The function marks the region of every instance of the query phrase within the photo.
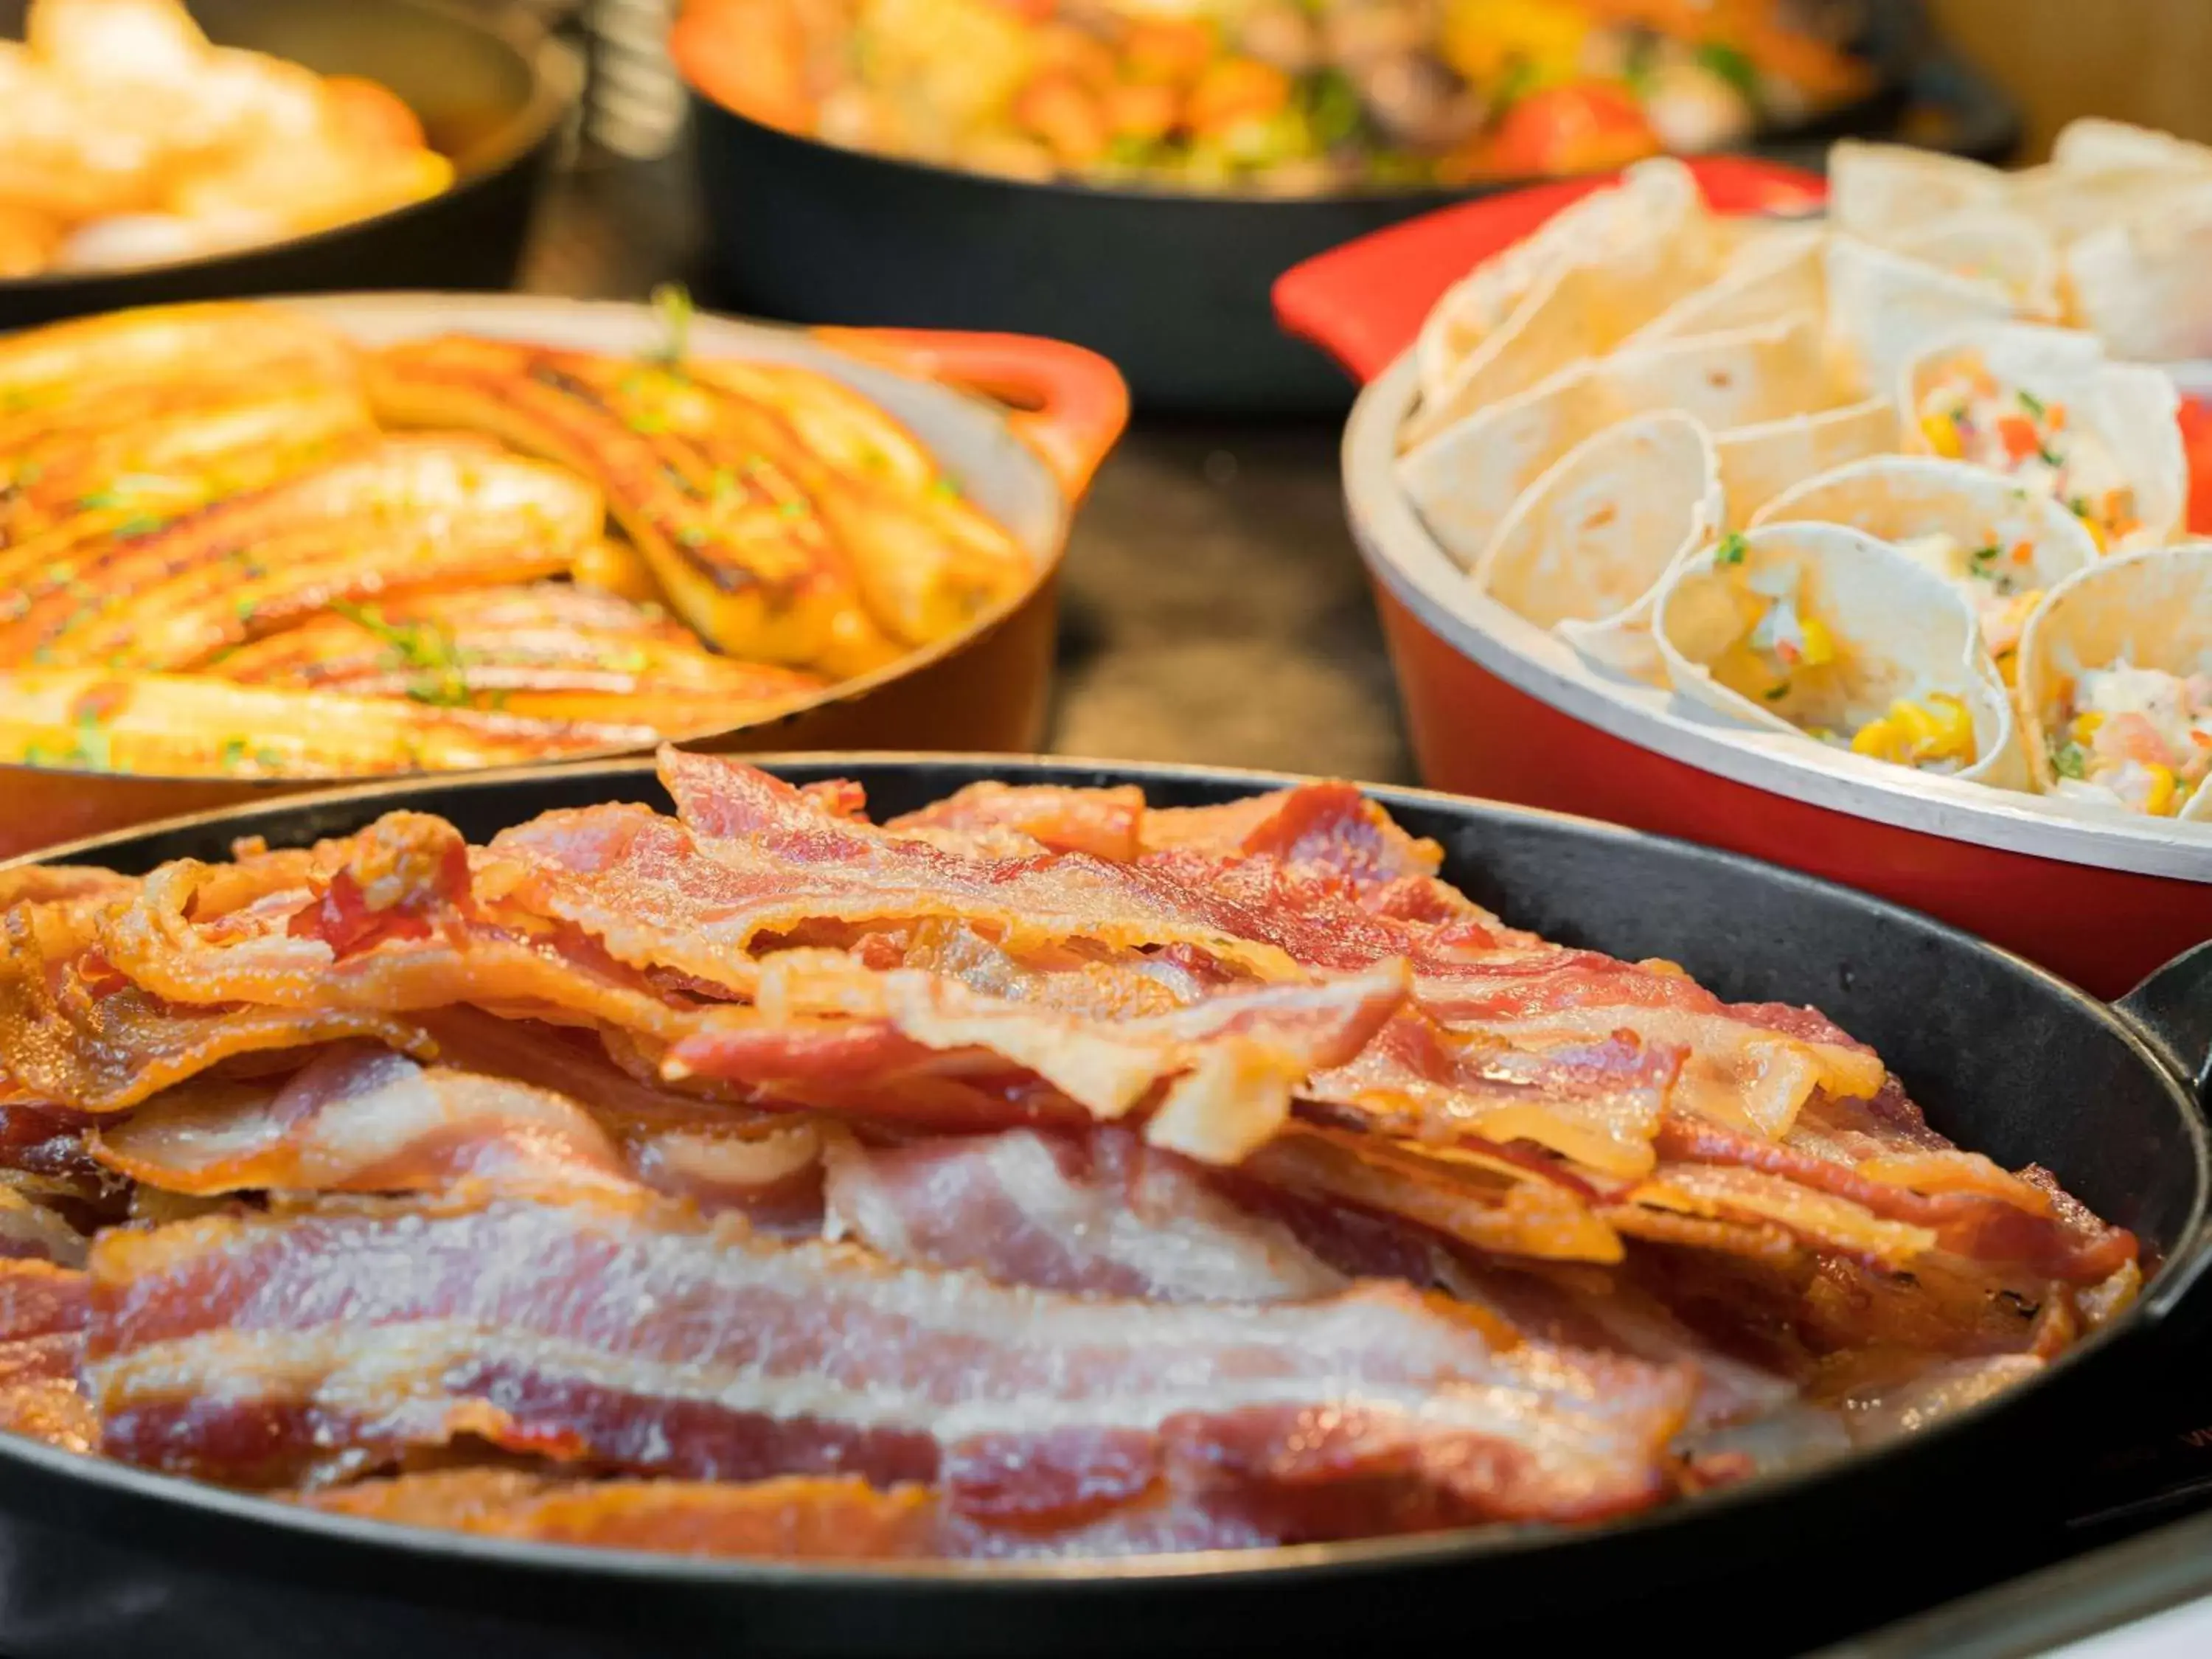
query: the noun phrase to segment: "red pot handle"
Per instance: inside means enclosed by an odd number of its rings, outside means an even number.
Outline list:
[[[1376,377],[1412,343],[1425,315],[1448,287],[1482,259],[1523,238],[1563,208],[1619,177],[1613,173],[1567,179],[1487,197],[1417,217],[1349,242],[1296,265],[1276,279],[1272,293],[1281,327],[1322,347],[1363,383]],[[1721,213],[1803,212],[1825,202],[1825,182],[1816,174],[1753,158],[1723,155],[1692,158],[1686,163],[1713,210]]]
[[[1080,499],[1128,422],[1130,395],[1119,370],[1099,354],[1064,342],[1015,334],[900,328],[818,327],[811,331],[825,344],[906,374],[929,379],[986,395],[1008,405],[1007,424],[1051,469],[1072,503]]]

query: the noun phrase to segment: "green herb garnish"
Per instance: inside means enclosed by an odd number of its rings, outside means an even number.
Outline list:
[[[664,332],[659,349],[646,354],[647,360],[672,367],[680,365],[687,355],[690,329],[696,311],[688,291],[682,284],[668,283],[657,286],[652,292],[651,304]]]
[[[246,758],[248,745],[244,738],[234,737],[226,742],[221,753],[220,764],[226,771],[234,769],[238,763]]]
[[[129,539],[145,535],[162,528],[167,520],[159,516],[149,514],[137,514],[129,518],[115,527],[113,534],[117,539]]]
[[[2079,743],[2066,741],[2052,744],[2051,757],[2054,769],[2061,776],[2075,780],[2085,780],[2087,774],[2087,752]]]
[[[1726,82],[1748,100],[1756,100],[1758,87],[1758,71],[1749,57],[1738,48],[1715,40],[1699,45],[1694,56],[1699,65]]]
[[[1732,566],[1741,564],[1747,555],[1747,543],[1741,533],[1732,532],[1723,537],[1717,544],[1713,555],[1716,564],[1721,566]]]
[[[1762,693],[1763,699],[1770,702],[1778,702],[1786,697],[1790,689],[1789,683],[1784,682],[1771,688]]]
[[[2040,419],[2045,416],[2046,405],[2033,394],[2024,389],[2017,391],[2017,398],[2021,406],[2033,416]]]

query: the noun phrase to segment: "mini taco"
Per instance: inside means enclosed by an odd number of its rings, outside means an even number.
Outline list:
[[[1829,341],[1839,368],[1864,396],[1889,395],[1900,368],[1936,342],[1976,324],[2006,322],[2014,313],[2011,296],[2001,284],[1987,278],[1954,274],[1928,262],[1840,234],[1828,239],[1825,252]]]
[[[2141,212],[2086,232],[2065,250],[2064,270],[2077,322],[2095,332],[2118,356],[2155,362],[2212,356],[2212,283],[2205,279],[2212,266],[2212,173],[2189,174],[2160,194],[2154,211]]]
[[[1433,307],[1414,344],[1423,395],[1401,439],[1408,449],[1476,410],[1534,386],[1580,359],[1602,355],[1711,276],[1717,259],[1711,216],[1687,168],[1663,157],[1631,167],[1619,185],[1595,192],[1553,217],[1529,238],[1485,262]]]
[[[1714,458],[1706,429],[1687,416],[1669,412],[1644,416],[1607,428],[1571,450],[1524,494],[1508,515],[1474,572],[1478,588],[1540,627],[1553,629],[1589,659],[1626,673],[1656,677],[1658,666],[1647,631],[1656,586],[1676,562],[1717,532],[1723,510]]]
[[[2063,798],[2154,817],[2212,823],[2212,544],[2197,541],[2094,563],[2055,587],[2031,619],[2021,646],[2020,698],[2027,748],[2039,787]]]
[[[1961,592],[1976,612],[1984,645],[2008,684],[2013,682],[2015,655],[2026,621],[2048,590],[2098,558],[2096,544],[2080,520],[2051,497],[2027,490],[1984,468],[1949,460],[1918,456],[1882,456],[1863,459],[1806,480],[1766,503],[1752,519],[1753,525],[1795,520],[1844,524],[1890,544]]]
[[[2007,196],[2010,182],[2003,172],[1980,162],[1907,146],[1844,139],[1832,145],[1828,156],[1828,214],[1836,230],[1881,246],[1962,210],[1999,204]]]
[[[1968,603],[1953,586],[1885,543],[1840,524],[1776,523],[1728,537],[1676,566],[1655,599],[1653,633],[1670,683],[1684,699],[1750,725],[1790,732],[1881,761],[2009,787],[2026,786],[2027,764],[2015,738],[2011,706],[1981,648]]]
[[[1801,315],[1755,328],[1656,344],[1576,366],[1522,394],[1479,410],[1406,455],[1398,465],[1401,483],[1440,545],[1470,569],[1478,562],[1515,501],[1571,448],[1601,428],[1639,415],[1677,410],[1717,430],[1760,422],[1827,401],[1830,390],[1814,319]]]
[[[2081,519],[2103,551],[2130,550],[2163,544],[2180,529],[2187,501],[2188,471],[2179,426],[2179,395],[2171,379],[2155,368],[2107,361],[2097,337],[2084,331],[2011,325],[1968,330],[1935,343],[1905,365],[1898,388],[1907,448],[1989,468],[2034,491],[2053,496]]]
[[[1970,208],[1898,235],[1890,245],[1894,250],[1954,276],[1996,283],[2006,292],[2016,313],[2032,320],[2055,321],[2060,317],[2060,249],[2049,232],[2030,217],[2002,206]]]
[[[1799,482],[1861,459],[1894,453],[1900,444],[1897,410],[1890,397],[1869,398],[1815,413],[1759,422],[1715,434],[1714,443],[1731,528],[1742,529],[1765,503]]]

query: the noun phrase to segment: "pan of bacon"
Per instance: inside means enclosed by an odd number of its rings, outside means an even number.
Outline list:
[[[106,1526],[151,1505],[177,1549],[272,1561],[311,1586],[392,1549],[466,1552],[471,1597],[510,1599],[532,1564],[604,1578],[610,1609],[661,1571],[834,1650],[901,1586],[933,1585],[932,1639],[1006,1640],[1009,1581],[1079,1597],[1146,1584],[1169,1648],[1223,1635],[1206,1598],[1262,1576],[1310,1634],[1352,1604],[1300,1598],[1331,1564],[1528,1563],[1735,1518],[1771,1533],[1784,1503],[1837,1514],[1838,1482],[1935,1456],[2166,1320],[2199,1267],[2206,1143],[2179,1061],[2212,966],[2186,958],[2116,1008],[1911,912],[1729,855],[1573,819],[1433,795],[1176,769],[853,757],[751,765],[671,749],[645,763],[359,787],[104,839],[0,871],[5,1314],[0,1505]],[[1097,1559],[1194,1553],[1201,1568],[1097,1576]]]
[[[1076,347],[1011,336],[858,330],[815,336],[700,315],[673,289],[652,308],[491,296],[383,295],[148,308],[58,325],[0,339],[0,769],[18,808],[0,831],[4,853],[316,781],[647,751],[662,738],[755,748],[872,744],[1019,750],[1036,747],[1051,653],[1054,578],[1072,507],[1121,428],[1127,396],[1113,367]],[[963,393],[1005,393],[1019,409]]]

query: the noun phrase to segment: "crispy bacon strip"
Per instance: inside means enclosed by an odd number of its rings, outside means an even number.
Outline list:
[[[1111,861],[1127,862],[1139,852],[1139,825],[1146,812],[1143,792],[1133,784],[1092,790],[1056,785],[1015,786],[984,780],[923,808],[885,821],[888,831],[944,830],[971,834],[1008,830],[1053,852],[1077,852]]]
[[[1414,1010],[1400,1011],[1349,1063],[1316,1074],[1299,1089],[1299,1098],[1341,1109],[1370,1129],[1401,1138],[1435,1143],[1468,1137],[1500,1145],[1521,1139],[1546,1146],[1591,1170],[1629,1179],[1649,1171],[1656,1158],[1651,1145],[1685,1054],[1680,1048],[1649,1050],[1626,1031],[1540,1053],[1519,1049],[1480,1034],[1448,1031]]]
[[[471,890],[467,849],[450,823],[419,813],[392,812],[356,836],[301,854],[270,854],[229,867],[179,860],[147,877],[139,902],[111,913],[100,933],[105,958],[148,992],[182,1000],[252,1003],[270,1009],[324,1009],[359,1017],[469,1003],[523,1015],[599,1021],[672,1041],[687,1030],[684,1003],[581,938],[519,914],[478,904]]]
[[[175,1005],[115,977],[91,942],[94,918],[67,906],[18,905],[0,919],[0,1048],[16,1091],[32,1099],[98,1113],[120,1110],[234,1056],[361,1036],[403,1049],[423,1047],[426,1040],[417,1029],[375,1012],[309,1006],[295,1010]]]
[[[1154,1144],[1213,1163],[1232,1163],[1273,1134],[1287,1115],[1292,1090],[1310,1073],[1353,1057],[1405,995],[1405,973],[1395,963],[1359,976],[1228,993],[1163,1014],[1112,1020],[1091,1019],[978,994],[953,981],[909,969],[873,974],[836,953],[788,951],[770,958],[759,988],[761,1006],[710,1013],[667,1054],[663,1073],[740,1081],[772,1091],[805,1085],[817,1070],[848,1078],[858,1068],[895,1097],[899,1076],[951,1055],[957,1064],[980,1054],[1034,1074],[1103,1121],[1126,1116],[1167,1085],[1146,1125]],[[793,1020],[797,1012],[836,1018]]]
[[[620,1471],[732,1480],[830,1472],[939,1483],[956,1510],[983,1520],[1073,1522],[1151,1494],[1180,1468],[1237,1492],[1311,1491],[1339,1482],[1390,1492],[1395,1511],[1432,1524],[1442,1518],[1588,1517],[1640,1509],[1666,1492],[1658,1450],[1682,1420],[1696,1386],[1689,1372],[1523,1342],[1488,1321],[1393,1286],[1369,1285],[1310,1303],[1186,1307],[1067,1298],[958,1275],[885,1268],[836,1245],[775,1245],[668,1208],[501,1203],[457,1209],[359,1201],[279,1217],[208,1218],[140,1234],[110,1231],[93,1250],[94,1300],[85,1368],[113,1455],[252,1486],[378,1466],[406,1447],[439,1445],[460,1434]]]

